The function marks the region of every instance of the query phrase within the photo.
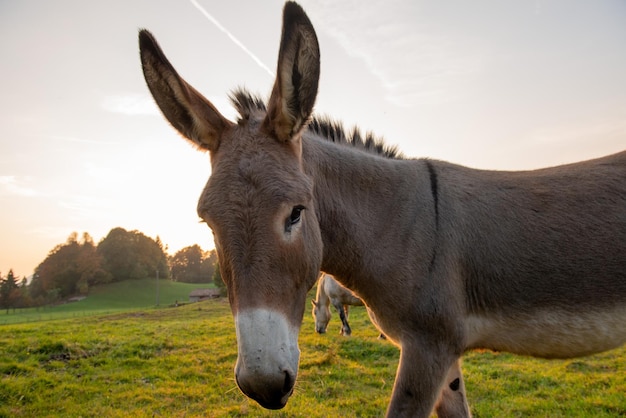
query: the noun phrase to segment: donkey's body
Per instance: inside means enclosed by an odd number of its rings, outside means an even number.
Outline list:
[[[166,117],[182,134],[211,155],[212,172],[197,209],[213,230],[221,268],[235,320],[239,353],[234,375],[241,390],[267,408],[282,408],[293,391],[299,360],[297,338],[307,295],[320,270],[330,273],[359,296],[375,314],[381,330],[401,347],[401,357],[388,414],[392,416],[428,416],[438,400],[446,403],[450,396],[462,404],[461,385],[450,385],[451,392],[442,391],[465,349],[483,347],[545,357],[572,357],[615,348],[626,341],[626,152],[581,163],[527,172],[481,171],[432,160],[394,160],[330,141],[332,129],[306,129],[317,92],[319,72],[319,49],[314,29],[299,5],[286,3],[276,81],[267,106],[241,93],[234,96],[241,118],[236,124],[225,119],[206,99],[180,78],[147,31],[140,34],[141,57],[147,83]]]
[[[440,332],[443,338],[454,338],[460,352],[470,348],[489,348],[545,357],[569,357],[588,354],[618,346],[626,340],[626,152],[587,162],[528,172],[502,172],[475,170],[438,161],[424,160],[399,161],[380,158],[313,139],[304,142],[304,155],[323,152],[325,161],[311,177],[325,179],[316,183],[316,199],[320,216],[320,225],[326,249],[322,267],[362,298],[377,315],[379,324],[392,339],[401,340],[406,314],[415,313],[415,326],[423,328],[422,333]],[[416,317],[442,316],[443,322],[434,327]],[[327,175],[335,171],[330,155],[342,169],[342,176]]]
[[[364,306],[363,301],[354,295],[351,291],[340,284],[329,275],[325,274],[321,274],[317,285],[316,298],[312,301],[313,307],[312,314],[314,318],[316,332],[321,333],[325,333],[329,323],[331,315],[330,305],[332,304],[340,317],[342,324],[340,333],[347,336],[351,335],[351,329],[348,322],[349,306]]]

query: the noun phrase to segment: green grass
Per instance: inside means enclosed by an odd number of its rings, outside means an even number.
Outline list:
[[[0,325],[6,324],[80,317],[96,314],[110,313],[155,307],[157,302],[156,279],[129,280],[113,283],[92,288],[87,298],[80,301],[48,307],[33,308],[12,310],[7,314],[6,310],[0,310]],[[160,279],[159,284],[159,306],[173,305],[177,301],[181,303],[186,303],[190,292],[195,289],[213,287],[213,284],[197,284],[181,283]]]
[[[377,332],[368,320],[364,308],[351,309],[352,338],[339,337],[339,321],[334,313],[327,335],[315,334],[310,313],[306,313],[299,341],[302,354],[296,392],[282,411],[266,411],[241,394],[234,383],[233,368],[237,356],[233,320],[226,300],[214,300],[175,308],[149,309],[80,318],[0,326],[0,417],[89,416],[116,417],[128,416],[141,417],[237,417],[241,416],[270,417],[372,417],[383,416],[391,392],[399,351],[388,342],[377,339]],[[475,352],[465,356],[464,369],[472,412],[478,417],[613,417],[626,416],[626,347],[600,355],[567,361],[545,361],[489,352]]]

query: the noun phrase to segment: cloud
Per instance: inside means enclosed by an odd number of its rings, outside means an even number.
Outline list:
[[[132,116],[137,115],[154,115],[161,116],[161,113],[152,96],[141,94],[128,94],[124,95],[109,95],[104,98],[101,105],[106,111],[113,113],[123,114]],[[229,99],[221,96],[209,96],[208,98],[218,109],[224,116],[232,119],[236,116],[236,112]],[[99,141],[66,136],[60,136],[56,135],[54,139],[73,142],[107,144],[114,144],[117,142],[107,141]]]
[[[584,144],[595,143],[598,147],[607,145],[614,146],[619,151],[623,146],[623,139],[626,134],[626,120],[622,112],[616,112],[612,117],[607,116],[594,119],[584,119],[576,121],[571,121],[564,125],[559,125],[536,129],[530,133],[524,142],[541,145],[554,145],[561,146],[574,143],[580,143]]]
[[[218,110],[223,116],[232,121],[236,120],[238,113],[231,103],[230,99],[224,96],[210,96],[206,98],[218,109]]]
[[[47,239],[63,240],[69,236],[75,230],[70,226],[40,226],[29,229],[25,232],[28,234],[33,235]]]
[[[258,66],[269,74],[272,78],[276,76],[273,71],[264,63],[250,50],[238,39],[214,17],[195,0],[190,0],[191,4],[206,18],[230,39],[233,43],[247,54]]]
[[[71,195],[59,196],[57,203],[63,209],[71,213],[74,220],[79,219],[90,219],[107,216],[105,215],[113,209],[111,207],[113,204],[110,199],[82,194],[83,195]]]
[[[51,139],[60,141],[76,143],[90,144],[105,145],[115,145],[121,143],[118,141],[108,141],[88,139],[62,135],[49,135],[48,137]]]
[[[558,165],[591,159],[623,151],[626,132],[626,116],[623,111],[616,111],[611,114],[597,117],[580,117],[576,120],[572,119],[566,123],[558,123],[528,130],[508,143],[506,147],[499,148],[506,154],[497,164],[491,164],[490,168],[515,169],[532,169]]]
[[[107,111],[114,113],[119,113],[133,116],[136,115],[158,115],[159,113],[157,106],[151,96],[144,94],[130,93],[132,94],[116,95],[106,96],[102,102],[102,107]]]
[[[322,0],[313,12],[317,14],[313,20],[339,43],[348,54],[363,59],[369,70],[380,81],[386,92],[386,99],[397,106],[408,107],[421,104],[437,104],[452,101],[458,96],[455,87],[459,80],[483,69],[483,56],[474,40],[458,36],[428,21],[430,16],[419,8],[418,3],[397,1],[379,2],[338,2]]]
[[[15,176],[9,175],[0,176],[0,194],[11,195],[23,197],[33,197],[42,196],[42,194],[36,190],[28,187],[23,186],[16,178]]]

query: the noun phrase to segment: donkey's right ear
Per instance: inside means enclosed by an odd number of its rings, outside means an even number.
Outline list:
[[[200,149],[213,152],[217,150],[223,132],[233,124],[219,113],[217,109],[204,97],[180,77],[165,56],[152,34],[146,30],[140,30],[139,38],[140,55],[144,76],[150,91],[161,111],[173,127]]]

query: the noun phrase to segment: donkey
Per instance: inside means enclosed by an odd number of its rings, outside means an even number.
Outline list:
[[[321,334],[326,332],[331,316],[330,304],[332,304],[338,313],[342,322],[341,335],[351,336],[351,329],[348,322],[349,306],[364,306],[363,301],[357,297],[350,291],[334,280],[332,276],[322,273],[318,281],[316,296],[315,300],[311,301],[313,306],[312,315],[315,321],[315,331]]]
[[[364,306],[363,301],[357,297],[348,289],[344,287],[328,274],[321,273],[317,286],[316,299],[311,301],[313,306],[312,314],[315,320],[315,328],[318,333],[325,333],[331,316],[330,303],[334,306],[340,316],[342,322],[341,335],[351,336],[351,329],[348,323],[348,306]],[[459,362],[449,370],[446,380],[447,386],[444,385],[436,405],[437,416],[441,418],[450,417],[469,417],[470,413],[466,398],[464,385]],[[368,309],[368,313],[372,322],[376,324],[375,314]],[[385,335],[381,333],[378,338],[386,339]]]
[[[400,347],[401,354],[387,415],[427,417],[439,400],[447,378],[466,349],[483,348],[548,358],[567,358],[587,355],[618,347],[626,341],[626,152],[588,161],[532,171],[511,172],[478,170],[430,159],[391,159],[370,150],[386,148],[369,136],[365,141],[341,133],[336,123],[311,118],[318,87],[320,68],[319,46],[314,28],[303,10],[291,1],[285,5],[275,84],[267,102],[238,90],[231,97],[241,117],[233,123],[179,76],[147,30],[139,33],[141,62],[148,87],[167,120],[194,145],[210,154],[212,172],[198,203],[198,214],[211,228],[234,320],[238,347],[235,378],[242,392],[267,408],[283,408],[294,389],[299,363],[298,335],[308,294],[322,269],[361,298],[375,314],[379,328]]]

